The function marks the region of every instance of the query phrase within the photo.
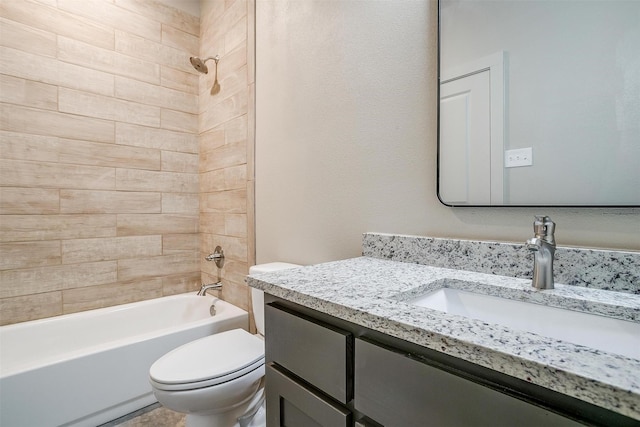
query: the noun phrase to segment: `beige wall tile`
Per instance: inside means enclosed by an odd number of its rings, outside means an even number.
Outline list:
[[[247,182],[247,242],[248,240],[247,249],[247,262],[249,266],[256,265],[256,240],[255,217],[255,181],[252,180]]]
[[[249,124],[248,119],[252,109],[247,113],[249,114],[242,115],[229,121],[224,124],[225,140],[225,144],[242,143],[247,143],[251,129],[249,128]]]
[[[212,105],[216,105],[235,93],[247,91],[247,72],[246,65],[244,65],[237,69],[223,71],[219,70],[218,78],[220,86],[220,92],[214,95],[210,95],[210,89],[213,84],[214,76],[211,77],[211,83],[206,84],[201,87],[200,98],[200,104],[204,104],[210,108]],[[203,111],[202,107],[199,111]]]
[[[116,77],[116,84],[115,91],[116,97],[122,99],[159,107],[167,108],[190,113],[197,113],[197,103],[196,97],[192,94],[127,78],[121,77]]]
[[[163,171],[167,171],[191,173],[198,173],[198,162],[199,158],[197,154],[173,152],[174,151],[163,151],[161,157],[161,168]]]
[[[247,60],[248,84],[255,84],[255,13],[255,0],[247,0],[247,23],[248,21],[247,30]]]
[[[66,314],[116,305],[129,303],[148,299],[157,298],[162,296],[162,282],[161,278],[150,278],[152,279],[130,281],[98,286],[87,287],[65,290],[62,293],[63,305],[63,312]]]
[[[236,48],[242,44],[246,44],[247,34],[247,19],[246,15],[230,28],[228,32],[225,33],[224,42],[225,40],[225,51],[229,52]]]
[[[112,283],[117,281],[117,261],[112,261],[100,262],[32,268],[28,269],[10,270],[0,271],[0,298],[4,298],[67,289]]]
[[[116,52],[145,61],[175,68],[182,71],[191,73],[195,75],[196,71],[190,66],[189,57],[193,55],[187,51],[131,34],[129,32],[116,30],[115,47]]]
[[[170,254],[176,252],[182,252],[187,251],[191,253],[195,252],[199,252],[199,237],[198,233],[192,233],[190,234],[167,234],[163,235],[163,254]]]
[[[61,261],[61,246],[59,241],[41,241],[37,242],[24,242],[0,243],[0,270],[29,268],[53,265],[58,265]]]
[[[117,232],[119,236],[138,235],[159,234],[166,233],[168,229],[173,233],[198,233],[198,219],[197,215],[153,214],[119,214],[117,220]]]
[[[29,107],[56,110],[58,106],[57,102],[58,94],[58,90],[56,86],[13,77],[5,75],[0,75],[0,101]]]
[[[60,192],[60,212],[65,213],[83,213],[88,214],[111,213],[162,213],[162,197],[160,193],[154,192],[139,192],[80,190],[72,190],[62,189]],[[114,234],[115,236],[115,215],[114,218]]]
[[[113,75],[81,66],[59,61],[55,59],[6,47],[0,47],[0,73],[30,80],[82,90],[89,92],[112,96],[114,92],[114,79]]]
[[[199,228],[201,235],[208,234],[217,234],[222,235],[226,234],[226,226],[225,222],[224,215],[216,213],[201,212],[199,218],[200,216],[200,224]]]
[[[147,258],[125,259],[118,261],[118,272],[119,280],[137,280],[150,277],[161,277],[170,274],[174,275],[182,273],[189,274],[199,270],[199,260],[197,251],[190,253],[179,253]]]
[[[200,153],[201,155],[207,151],[211,151],[225,144],[226,133],[223,125],[199,135]]]
[[[225,181],[224,183],[225,169],[218,169],[212,171],[201,173],[199,177],[200,179],[200,193],[207,193],[225,190]]]
[[[144,16],[155,20],[162,23],[168,24],[181,30],[197,36],[199,35],[200,22],[199,18],[181,10],[169,6],[158,2],[142,2],[138,0],[115,0],[115,4],[120,7],[130,10]]]
[[[214,192],[237,189],[244,189],[246,186],[246,165],[240,165],[238,166],[234,166],[203,173],[200,174],[200,192],[203,193]]]
[[[86,42],[98,46],[113,50],[114,42],[113,30],[102,24],[83,19],[67,12],[29,0],[22,0],[18,1],[1,1],[0,6],[0,16],[33,27]],[[83,4],[86,2],[76,1],[74,3]]]
[[[247,131],[248,129],[246,146],[247,154],[247,176],[249,180],[253,180],[255,177],[255,124],[256,126],[255,117],[255,109],[250,108],[246,118],[247,120]],[[251,84],[249,87],[249,98],[248,105],[255,105],[255,84]]]
[[[117,75],[134,78],[143,81],[151,83],[158,84],[160,80],[160,65],[156,63],[143,60],[111,50],[101,48],[66,37],[58,36],[58,51],[57,55],[59,60],[82,66],[89,66],[93,69]]]
[[[6,298],[0,299],[0,325],[10,324],[20,322],[55,316],[62,314],[62,296],[61,292],[48,292],[10,298]]]
[[[225,255],[225,263],[233,261],[246,262],[247,252],[247,242],[245,238],[229,236],[213,235],[204,235],[201,241],[201,252],[202,258],[212,252],[215,247],[219,245],[223,248]]]
[[[81,1],[73,0],[57,0],[58,8],[89,19],[89,22],[99,22],[111,28],[124,30],[151,40],[161,41],[161,24],[136,13],[133,13],[118,7],[111,2],[100,0],[85,0]]]
[[[246,81],[246,66],[247,60],[246,55],[247,51],[244,46],[240,46],[234,50],[224,55],[219,61],[218,76],[221,88],[220,94],[212,95],[209,93],[215,79],[215,73],[210,73],[206,75],[202,75],[202,82],[200,86],[199,112],[202,112],[214,105],[218,104],[229,96],[240,90],[246,90],[246,83],[244,87],[240,87],[238,81]],[[245,76],[239,76],[241,68]]]
[[[115,189],[115,169],[110,168],[52,163],[20,161],[14,160],[0,160],[0,179],[3,185],[18,187],[51,187],[53,181],[58,186],[65,188],[99,189]]]
[[[162,193],[162,213],[176,213],[197,215],[199,211],[199,195],[194,193],[190,194],[178,193]]]
[[[190,133],[198,133],[198,115],[165,109],[161,109],[161,127],[164,129]]]
[[[59,213],[59,190],[55,189],[26,188],[8,187],[0,187],[0,215],[25,214],[41,214],[45,215]]]
[[[233,95],[216,104],[210,108],[208,108],[199,116],[199,126],[202,131],[211,129],[230,120],[246,114],[248,106],[248,99],[247,92],[245,91]]]
[[[237,142],[239,143],[226,144],[213,150],[201,153],[200,168],[201,166],[200,172],[204,172],[219,169],[241,165],[246,163],[246,142]]]
[[[29,25],[25,25],[8,19],[0,18],[0,45],[9,47],[34,54],[52,57],[56,57],[56,35],[52,32],[40,30]]]
[[[241,308],[246,311],[250,311],[249,296],[250,291],[248,286],[242,282],[236,282],[228,280],[225,280],[222,292],[222,299],[236,306]]]
[[[179,132],[163,129],[152,128],[124,123],[116,123],[115,138],[117,144],[121,144],[135,146],[190,153],[198,153],[198,141],[197,136],[193,133]]]
[[[53,162],[111,167],[124,167],[156,170],[160,170],[160,150],[124,146],[120,145],[99,143],[77,140],[63,139],[55,137],[12,132],[0,131],[0,157],[8,159]]]
[[[247,237],[247,214],[228,214],[224,216],[225,230],[225,235],[245,238]]]
[[[60,88],[59,95],[59,110],[63,112],[110,120],[113,120],[149,126],[156,127],[160,127],[160,109],[157,107],[95,94],[64,88]]]
[[[129,258],[154,256],[162,254],[162,239],[160,235],[154,235],[150,236],[132,236],[105,238],[64,240],[62,243],[62,264],[73,264],[100,261],[117,260]]]
[[[224,169],[224,189],[227,190],[242,189],[246,188],[247,176],[247,168],[246,164],[242,164],[237,166],[231,166]]]
[[[118,190],[131,191],[152,191],[180,193],[198,193],[198,175],[194,173],[160,172],[128,169],[117,169],[116,178],[116,185]]]
[[[242,189],[240,190],[233,190],[201,194],[200,207],[201,212],[226,213],[246,213],[246,208],[247,204],[246,199],[246,189]]]
[[[164,87],[170,88],[187,93],[195,95],[198,95],[198,76],[191,73],[179,70],[166,66],[161,66],[161,85]]]
[[[67,88],[80,90],[86,92],[109,96],[114,96],[114,76],[107,72],[96,70],[79,65],[58,61],[58,72],[56,78],[56,84]]]
[[[0,264],[0,302],[14,312],[8,322],[62,313],[62,299],[67,313],[198,288],[200,257],[198,174],[198,73],[189,65],[188,56],[198,54],[199,19],[155,1],[119,0],[52,0],[40,1],[0,2],[0,183],[0,232],[2,260]],[[55,310],[32,313],[27,305],[34,294],[58,296]],[[229,54],[225,67],[237,61],[237,54]],[[226,179],[240,179],[241,174],[229,171]],[[135,234],[116,237],[119,217],[120,232]]]
[[[176,28],[170,25],[162,25],[162,43],[166,45],[171,46],[190,53],[192,55],[196,56],[199,51],[199,37]]]
[[[162,277],[163,291],[164,296],[192,292],[194,293],[200,289],[201,285],[200,271],[190,273],[186,273]]]
[[[59,62],[56,59],[11,48],[2,46],[0,49],[0,73],[30,80],[51,84],[56,84],[58,77],[57,67]],[[37,68],[34,64],[38,64]]]
[[[0,241],[9,242],[68,239],[94,237],[110,237],[116,235],[116,220],[115,215],[4,215],[0,223]]]
[[[41,110],[0,103],[0,129],[10,131],[53,136],[102,142],[113,142],[115,137],[115,127],[114,122],[45,110]]]
[[[117,278],[117,261],[106,261],[104,262],[94,262],[71,265],[61,267],[63,270],[63,289],[70,289],[84,287],[96,286],[115,282]]]

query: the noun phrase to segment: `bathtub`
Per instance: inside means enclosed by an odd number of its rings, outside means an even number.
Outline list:
[[[246,311],[213,297],[184,294],[0,327],[0,427],[63,426],[94,426],[110,421],[156,402],[149,384],[148,373],[151,364],[168,351],[192,340],[215,333],[236,328],[248,329],[248,315]],[[210,316],[210,306],[215,303],[216,315]]]

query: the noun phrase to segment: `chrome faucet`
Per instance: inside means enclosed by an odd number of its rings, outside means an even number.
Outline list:
[[[534,229],[535,237],[527,240],[526,243],[527,249],[534,252],[534,264],[532,286],[538,289],[554,289],[553,264],[556,246],[554,237],[555,223],[547,216],[535,216]]]
[[[211,289],[217,290],[221,290],[223,286],[221,282],[215,282],[217,283],[207,284],[202,284],[200,289],[197,294],[199,296],[205,296],[207,291]]]

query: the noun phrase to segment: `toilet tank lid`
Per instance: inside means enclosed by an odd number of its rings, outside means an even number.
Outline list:
[[[249,272],[250,275],[253,274],[265,273],[294,268],[301,267],[301,265],[283,262],[271,262],[273,263],[268,263],[255,265],[250,267]]]

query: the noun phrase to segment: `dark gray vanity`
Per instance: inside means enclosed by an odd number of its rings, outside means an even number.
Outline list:
[[[272,296],[266,296],[266,354],[267,408],[268,426],[333,427],[356,427],[379,426],[393,427],[462,426],[547,427],[589,425],[612,426],[639,425],[636,421],[500,373],[447,356]]]
[[[635,278],[630,283],[632,292],[616,292],[559,284],[552,290],[541,291],[531,288],[531,280],[365,257],[248,277],[249,285],[265,291],[267,408],[268,426],[356,426],[568,426],[583,425],[606,426],[640,426],[640,357],[611,348],[597,348],[417,306],[411,302],[412,295],[440,287],[464,286],[476,292],[561,307],[617,318],[634,327],[640,322],[640,299]],[[630,278],[639,273],[640,253],[618,253]],[[591,262],[598,254],[589,252],[581,255]],[[637,347],[637,333],[631,332],[632,347]],[[482,260],[487,261],[487,251],[481,250]],[[451,242],[459,248],[467,243]],[[420,250],[425,251],[424,242],[420,240]]]

